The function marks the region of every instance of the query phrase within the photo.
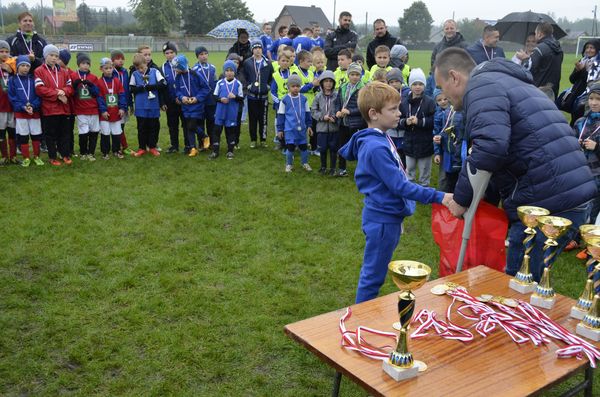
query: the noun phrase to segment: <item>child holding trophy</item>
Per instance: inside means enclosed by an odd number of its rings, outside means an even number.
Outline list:
[[[400,95],[397,90],[383,83],[373,82],[359,91],[358,104],[362,117],[367,121],[368,127],[354,134],[348,143],[338,151],[345,159],[358,161],[355,173],[355,178],[358,190],[365,195],[362,217],[362,228],[366,238],[363,263],[361,268],[356,299],[356,304],[375,298],[386,277],[388,264],[399,241],[404,218],[413,214],[415,210],[415,200],[426,204],[435,203],[449,204],[453,194],[440,192],[432,188],[423,187],[409,181],[393,141],[384,131],[398,126],[400,115],[399,109]]]

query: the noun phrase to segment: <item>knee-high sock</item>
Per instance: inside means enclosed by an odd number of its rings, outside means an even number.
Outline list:
[[[97,140],[99,132],[91,132],[89,133],[88,150],[88,154],[93,155],[95,154],[95,152],[97,144]]]
[[[88,134],[80,134],[79,137],[79,142],[80,154],[83,155],[87,155],[88,153],[88,142],[89,138]]]
[[[12,138],[9,137],[8,139],[9,151],[10,158],[16,158],[17,149],[16,140]]]
[[[35,157],[39,157],[40,155],[40,149],[41,141],[37,140],[32,140],[33,152],[33,153]]]
[[[27,144],[21,144],[20,147],[23,158],[28,159],[30,158],[29,144],[25,143]]]

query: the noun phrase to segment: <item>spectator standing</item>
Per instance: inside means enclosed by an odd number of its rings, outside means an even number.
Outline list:
[[[467,48],[467,50],[477,65],[484,62],[498,57],[505,58],[504,52],[502,48],[497,46],[500,36],[498,29],[495,27],[490,25],[486,25],[483,30],[482,39]]]
[[[18,15],[18,22],[19,28],[15,34],[7,38],[11,51],[11,56],[27,55],[29,57],[31,64],[31,73],[39,66],[44,65],[43,49],[47,43],[45,39],[36,32],[34,30],[34,23],[32,14],[28,12],[24,12]]]
[[[327,58],[327,69],[330,70],[335,71],[338,66],[337,54],[343,49],[347,49],[351,51],[355,51],[358,41],[358,35],[353,31],[349,29],[352,22],[352,15],[346,11],[340,13],[338,21],[338,27],[326,37],[324,50]]]
[[[385,21],[382,19],[376,19],[373,24],[374,32],[374,39],[368,44],[367,51],[367,56],[366,60],[368,68],[366,69],[370,70],[376,63],[375,56],[375,50],[378,46],[383,45],[387,47],[391,50],[395,44],[400,44],[398,39],[390,34],[386,25]]]

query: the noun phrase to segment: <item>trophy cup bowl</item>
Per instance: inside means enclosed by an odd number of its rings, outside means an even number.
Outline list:
[[[600,260],[600,226],[592,225],[583,225],[579,228],[582,239],[586,245],[586,249],[591,257],[586,264],[589,274],[583,291],[579,297],[576,305],[572,306],[570,316],[577,319],[582,320],[589,310],[592,305],[594,294],[594,285],[593,278],[598,269],[594,269],[591,273],[589,267]]]
[[[522,223],[526,228],[524,232],[526,236],[523,242],[525,250],[521,267],[517,273],[509,282],[509,287],[523,294],[531,293],[535,288],[536,284],[531,273],[529,265],[530,258],[529,254],[533,248],[536,231],[535,229],[538,225],[538,217],[549,215],[550,212],[544,208],[533,206],[519,206],[517,209],[517,213]]]
[[[399,329],[398,343],[396,349],[390,353],[389,359],[383,361],[383,368],[385,372],[397,381],[409,378],[416,376],[419,371],[426,371],[427,365],[423,362],[414,360],[408,349],[408,329],[414,312],[415,304],[415,297],[411,290],[421,287],[428,279],[431,273],[431,268],[425,264],[413,261],[405,260],[399,261],[392,261],[388,266],[388,272],[399,289],[398,304],[399,322],[394,324],[394,328]]]
[[[543,274],[539,284],[536,287],[531,297],[530,304],[548,309],[552,308],[555,301],[555,292],[551,285],[550,272],[553,264],[556,259],[556,254],[558,243],[556,240],[563,236],[568,230],[572,223],[569,219],[553,216],[542,216],[538,218],[538,226],[547,239],[544,246],[544,265]]]

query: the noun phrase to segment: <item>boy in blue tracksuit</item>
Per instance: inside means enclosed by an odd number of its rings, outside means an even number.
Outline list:
[[[182,55],[178,55],[174,60],[176,73],[175,85],[176,89],[176,97],[181,105],[185,126],[184,131],[187,135],[186,140],[186,146],[189,151],[188,157],[193,157],[197,156],[199,151],[196,146],[196,135],[198,127],[198,123],[204,118],[204,106],[206,99],[210,94],[208,86],[196,72],[189,69],[187,58]]]
[[[259,37],[262,47],[264,54],[270,63],[272,59],[270,51],[271,47],[273,43],[272,35],[271,37],[272,30],[271,23],[265,22],[262,27],[263,34]]]
[[[358,160],[355,177],[358,190],[365,196],[362,217],[362,229],[366,238],[364,257],[357,290],[356,304],[375,298],[386,277],[388,264],[399,241],[404,218],[413,214],[415,210],[415,201],[426,203],[442,203],[446,206],[451,200],[453,194],[445,194],[432,188],[423,187],[409,181],[393,142],[384,131],[398,125],[400,114],[399,110],[400,96],[396,90],[384,83],[374,82],[361,89],[359,101],[361,114],[368,124],[368,128],[355,133],[347,144],[340,149],[339,154],[348,160]]]
[[[124,66],[125,57],[123,52],[119,50],[112,50],[110,56],[114,67],[113,72],[113,76],[119,79],[123,87],[127,101],[127,106],[129,110],[133,109],[133,98],[130,91],[129,84],[129,77],[128,70]],[[121,130],[122,132],[120,136],[121,144],[121,150],[123,153],[128,155],[133,153],[131,149],[129,149],[125,131],[125,125],[128,120],[128,114],[127,112],[121,120]]]
[[[212,93],[214,92],[217,82],[216,67],[208,62],[209,53],[205,46],[200,46],[195,49],[195,54],[198,61],[196,65],[192,68],[200,77],[209,88],[209,94],[206,100],[204,110],[204,118],[200,120],[198,132],[200,140],[202,138],[202,145],[199,145],[201,150],[205,150],[209,148],[210,144],[210,140],[209,135],[213,133],[215,122],[216,101]]]
[[[301,153],[301,157],[302,167],[307,171],[313,171],[308,162],[308,143],[306,134],[312,135],[312,118],[307,98],[299,92],[302,84],[301,78],[296,74],[292,74],[287,80],[287,85],[289,93],[282,98],[280,102],[277,114],[277,125],[278,137],[285,142],[286,152],[286,163],[285,172],[292,172],[293,156],[296,146],[298,147]]]
[[[176,73],[175,66],[171,64],[178,53],[176,44],[172,42],[168,41],[163,45],[162,49],[166,59],[162,66],[162,73],[166,81],[167,87],[165,91],[167,125],[169,130],[170,146],[166,153],[179,153],[179,125],[181,121],[183,129],[184,145],[189,151],[188,136],[186,129],[186,125],[182,111],[181,103],[177,103],[176,84]]]
[[[238,69],[232,60],[227,60],[223,66],[224,78],[218,81],[213,94],[217,102],[215,116],[215,125],[212,132],[211,141],[213,147],[213,151],[209,158],[214,159],[219,156],[220,138],[223,127],[225,128],[225,134],[227,142],[227,159],[231,160],[234,156],[233,152],[236,144],[238,119],[238,109],[243,103],[243,87],[241,82],[235,78]]]

